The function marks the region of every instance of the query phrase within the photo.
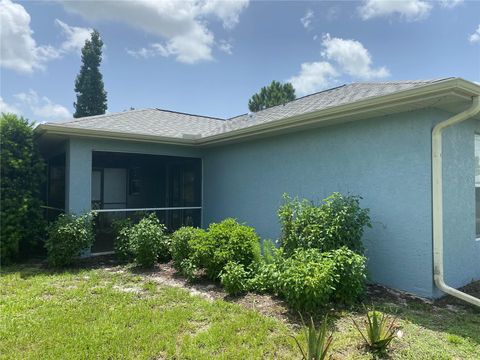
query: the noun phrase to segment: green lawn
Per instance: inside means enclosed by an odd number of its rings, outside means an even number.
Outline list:
[[[273,358],[286,359],[299,358],[294,342],[288,335],[298,333],[298,325],[286,318],[268,317],[240,305],[222,300],[211,301],[191,294],[184,289],[165,286],[146,280],[143,276],[129,272],[116,272],[99,269],[73,270],[57,273],[26,265],[18,267],[4,268],[1,276],[0,323],[0,357],[7,359],[81,359],[89,358],[108,359],[162,359],[166,358],[187,359],[244,359]],[[391,358],[422,359],[478,359],[480,352],[480,313],[474,309],[461,308],[453,310],[413,302],[407,305],[397,304],[385,299],[378,302],[378,306],[398,315],[403,337],[392,342]],[[371,355],[361,346],[361,339],[354,329],[350,318],[360,316],[354,312],[337,312],[332,318],[332,328],[336,329],[333,346],[333,359],[372,359]]]

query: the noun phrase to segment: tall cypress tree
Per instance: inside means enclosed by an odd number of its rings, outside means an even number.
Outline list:
[[[103,42],[98,31],[94,30],[91,35],[91,38],[86,40],[84,47],[82,49],[82,65],[75,82],[75,91],[77,100],[74,104],[75,112],[73,116],[76,118],[95,115],[104,114],[107,108],[107,94],[104,88],[103,78],[99,69],[102,58],[102,52]]]

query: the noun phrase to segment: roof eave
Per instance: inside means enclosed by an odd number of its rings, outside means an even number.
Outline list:
[[[346,104],[282,119],[227,132],[204,137],[198,141],[198,145],[209,145],[227,141],[236,140],[255,134],[257,135],[268,132],[281,130],[308,124],[325,122],[336,119],[344,118],[354,114],[358,115],[362,112],[371,112],[383,110],[396,106],[418,102],[450,94],[468,99],[473,96],[480,96],[480,86],[459,78],[453,78],[436,83],[416,88],[399,91],[391,94],[375,97]]]
[[[480,95],[480,86],[460,78],[452,78],[416,88],[399,91],[388,95],[379,96],[299,115],[261,124],[251,126],[236,130],[199,138],[183,138],[143,134],[117,132],[111,131],[74,128],[55,124],[41,124],[34,130],[40,135],[45,133],[68,136],[92,137],[157,143],[188,146],[196,146],[209,145],[233,141],[247,137],[316,123],[334,123],[336,119],[342,119],[346,117],[363,113],[385,112],[388,108],[415,103],[442,96],[451,95],[467,99]]]
[[[82,137],[97,138],[117,140],[128,140],[140,142],[160,143],[174,145],[184,145],[194,146],[197,140],[190,138],[180,138],[145,134],[129,133],[102,130],[84,129],[74,128],[52,124],[41,124],[36,127],[35,131],[40,135],[46,133],[54,135],[62,135],[70,137]]]

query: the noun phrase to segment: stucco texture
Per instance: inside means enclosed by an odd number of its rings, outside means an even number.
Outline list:
[[[417,111],[348,123],[264,139],[210,148],[204,152],[204,225],[231,216],[254,227],[263,238],[278,238],[280,228],[276,214],[283,193],[315,200],[321,200],[335,191],[363,196],[362,206],[370,208],[373,228],[366,231],[364,240],[367,250],[371,280],[383,284],[429,297],[441,295],[435,290],[432,277],[431,146],[431,129],[435,123],[448,118],[450,114],[431,109]],[[445,223],[446,267],[447,280],[458,286],[480,277],[480,244],[474,240],[473,124],[469,123],[458,129],[452,129],[446,134],[445,147],[446,151],[445,212],[446,218],[455,213],[455,219],[448,218]]]

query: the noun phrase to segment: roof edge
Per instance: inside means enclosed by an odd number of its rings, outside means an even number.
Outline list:
[[[209,145],[217,143],[246,137],[252,134],[259,134],[307,124],[329,120],[342,116],[347,116],[352,113],[378,110],[408,103],[413,103],[433,97],[437,97],[448,93],[466,97],[480,96],[480,85],[460,78],[448,78],[439,81],[414,88],[398,91],[391,94],[373,97],[308,113],[298,115],[271,122],[267,122],[228,132],[202,137],[197,143],[201,145]]]
[[[449,94],[466,97],[480,96],[480,85],[460,78],[450,78],[410,89],[401,90],[388,95],[377,96],[349,103],[291,117],[284,118],[276,121],[259,124],[223,133],[197,138],[179,138],[154,135],[117,132],[66,127],[61,124],[50,123],[38,125],[34,130],[40,134],[46,133],[69,136],[96,137],[123,140],[128,140],[178,145],[200,146],[220,143],[247,137],[256,134],[260,134],[313,123],[319,123],[355,113],[387,109],[394,106],[416,102],[441,95]]]

